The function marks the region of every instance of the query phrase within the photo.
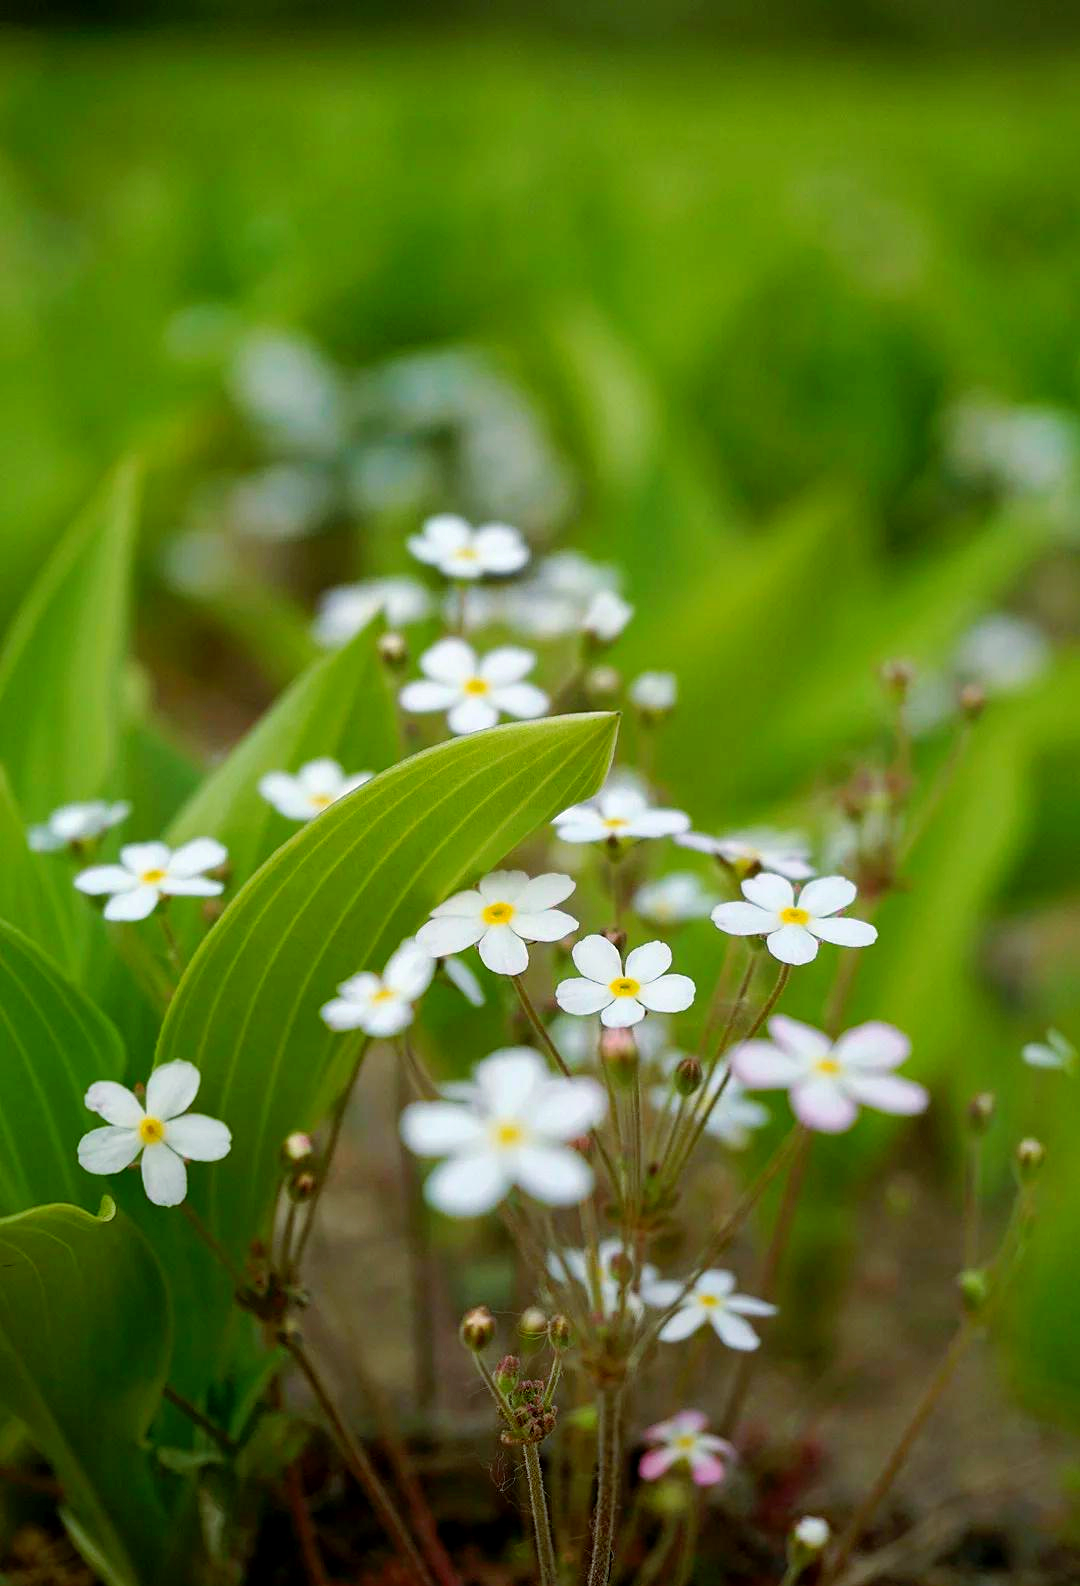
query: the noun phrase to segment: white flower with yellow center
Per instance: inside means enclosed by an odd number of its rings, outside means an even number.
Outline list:
[[[497,1205],[515,1184],[542,1203],[558,1206],[578,1204],[591,1193],[594,1172],[581,1154],[567,1143],[587,1135],[607,1114],[607,1097],[602,1085],[589,1077],[553,1078],[540,1055],[530,1048],[510,1048],[493,1054],[475,1066],[472,1087],[463,1101],[413,1102],[404,1109],[399,1123],[403,1141],[419,1156],[445,1158],[426,1180],[425,1197],[432,1206],[450,1216],[466,1217],[482,1214]]]
[[[892,1115],[910,1116],[923,1112],[930,1100],[925,1087],[892,1073],[910,1054],[910,1040],[899,1029],[880,1021],[871,1021],[845,1031],[835,1042],[819,1030],[778,1013],[768,1021],[769,1040],[750,1039],[733,1048],[730,1060],[735,1075],[750,1089],[788,1089],[793,1112],[804,1126],[823,1132],[840,1133],[852,1127],[861,1104]]]
[[[668,1342],[681,1341],[708,1323],[727,1347],[741,1351],[753,1351],[759,1347],[760,1339],[746,1320],[747,1316],[768,1317],[776,1314],[777,1307],[768,1302],[735,1292],[735,1277],[728,1270],[712,1269],[703,1273],[680,1300],[686,1285],[676,1280],[657,1280],[642,1286],[646,1303],[664,1310],[678,1302],[678,1307],[660,1330],[659,1339]]]
[[[582,632],[596,645],[610,645],[618,638],[634,614],[634,608],[613,590],[601,590],[592,597],[582,620]]]
[[[147,1083],[145,1108],[132,1091],[113,1081],[95,1082],[85,1094],[85,1106],[105,1119],[107,1126],[91,1130],[78,1141],[79,1165],[93,1174],[106,1175],[121,1171],[142,1155],[142,1179],[149,1200],[157,1205],[172,1206],[184,1201],[187,1185],[186,1160],[215,1161],[225,1157],[231,1146],[231,1133],[224,1123],[206,1116],[187,1112],[199,1089],[200,1071],[190,1063],[179,1059],[156,1067]]]
[[[836,915],[855,900],[857,889],[849,879],[839,876],[822,877],[805,884],[797,898],[790,882],[783,877],[763,872],[741,883],[744,900],[719,904],[712,912],[711,918],[720,930],[732,935],[764,935],[769,953],[783,963],[800,966],[816,958],[820,941],[847,947],[864,947],[875,942],[878,934],[873,924]]]
[[[406,1028],[413,1020],[415,1002],[429,986],[435,971],[435,959],[410,937],[393,954],[381,976],[371,972],[361,972],[338,985],[338,996],[322,1006],[319,1014],[330,1029],[337,1031],[358,1029],[375,1038],[388,1038]]]
[[[131,813],[131,805],[125,802],[88,801],[63,806],[52,812],[44,823],[29,827],[28,842],[31,849],[37,852],[55,851],[65,847],[95,841],[109,829],[124,820]]]
[[[809,879],[813,874],[813,868],[809,862],[809,848],[804,840],[794,835],[762,831],[751,831],[720,838],[689,831],[675,839],[679,846],[714,856],[741,873],[762,870],[782,876],[793,881]]]
[[[555,942],[577,930],[578,920],[556,907],[574,892],[575,882],[565,874],[549,873],[530,879],[524,871],[496,871],[482,878],[476,888],[458,892],[434,909],[428,922],[417,933],[417,942],[434,957],[446,957],[476,944],[483,964],[496,974],[521,975],[529,965],[527,942]]]
[[[347,775],[339,763],[331,758],[319,758],[305,763],[295,775],[278,770],[265,774],[258,783],[258,792],[275,810],[286,818],[297,821],[311,820],[340,798],[371,780],[373,772],[363,772]]]
[[[694,982],[685,975],[668,973],[672,960],[671,949],[664,942],[654,941],[630,951],[624,967],[620,953],[607,938],[598,934],[587,936],[573,947],[573,962],[584,978],[561,981],[556,988],[556,1002],[565,1013],[583,1016],[599,1013],[603,1026],[615,1028],[635,1025],[645,1018],[647,1012],[671,1013],[683,1011],[692,1004],[696,990]]]
[[[447,712],[448,725],[454,734],[465,735],[494,726],[502,714],[525,720],[543,715],[549,704],[548,696],[535,685],[521,681],[537,664],[534,653],[514,646],[499,647],[481,658],[467,642],[459,638],[445,638],[419,656],[419,665],[425,679],[406,684],[398,697],[403,710],[416,713]]]
[[[109,921],[134,921],[148,917],[163,896],[218,896],[223,890],[223,883],[205,874],[227,862],[227,850],[211,838],[196,838],[174,851],[162,842],[131,844],[121,848],[118,864],[95,866],[81,872],[74,879],[75,887],[88,895],[110,895],[103,916]]]
[[[638,889],[633,898],[633,908],[641,918],[657,925],[675,925],[694,919],[707,917],[716,901],[714,893],[710,893],[698,875],[692,872],[672,872],[656,881],[647,884]]]
[[[689,816],[682,811],[651,808],[646,795],[634,787],[616,786],[602,791],[594,800],[568,808],[553,820],[558,839],[571,843],[588,843],[614,840],[623,841],[659,838],[687,831],[690,825]]]
[[[345,644],[381,611],[389,627],[395,629],[423,620],[430,614],[432,603],[430,593],[416,580],[402,576],[363,581],[331,588],[320,596],[312,631],[317,644],[326,648],[336,648]]]
[[[617,1314],[621,1305],[630,1316],[639,1317],[645,1308],[638,1289],[642,1283],[650,1283],[656,1279],[656,1268],[647,1262],[636,1274],[633,1256],[620,1239],[610,1238],[599,1242],[596,1252],[597,1259],[595,1269],[585,1249],[565,1248],[549,1251],[547,1259],[548,1272],[557,1283],[566,1284],[576,1283],[585,1291],[591,1305],[607,1317]]]
[[[518,571],[527,564],[530,554],[528,545],[518,530],[507,525],[492,524],[474,528],[462,517],[450,514],[440,514],[426,520],[419,535],[411,536],[407,542],[408,549],[419,561],[434,567],[447,578],[472,581],[486,575],[507,575]]]

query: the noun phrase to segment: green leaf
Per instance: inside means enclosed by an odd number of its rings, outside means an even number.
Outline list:
[[[164,1578],[173,1533],[142,1442],[161,1397],[170,1352],[171,1326],[168,1298],[160,1268],[143,1236],[106,1198],[97,1217],[68,1204],[43,1206],[0,1220],[0,1406],[23,1422],[35,1444],[52,1464],[65,1492],[65,1519],[77,1544],[110,1586],[142,1586]]]
[[[245,880],[297,827],[284,819],[257,793],[260,776],[273,769],[294,772],[308,760],[327,755],[339,759],[348,773],[380,769],[394,759],[398,750],[395,709],[385,670],[375,647],[381,622],[364,627],[345,647],[311,664],[185,804],[170,827],[166,840],[175,846],[197,836],[212,835],[227,846],[234,873]]]
[[[15,618],[0,657],[0,759],[6,764],[12,787],[27,818],[39,820],[61,803],[98,796],[118,759],[122,727],[122,673],[126,649],[130,579],[135,520],[134,472],[127,466],[119,471],[103,495],[66,535],[46,563]]]
[[[4,1100],[0,1113],[0,1212],[19,1212],[41,1202],[62,1199],[91,1207],[98,1203],[102,1186],[77,1166],[77,1141],[95,1122],[82,1103],[86,1089],[94,1080],[122,1078],[126,1058],[115,1028],[41,950],[15,928],[0,921],[0,1071]]]
[[[291,1130],[315,1123],[341,1043],[319,1019],[319,1008],[342,979],[366,966],[381,966],[403,938],[417,929],[430,910],[464,881],[483,873],[562,808],[593,793],[604,779],[613,748],[617,717],[582,715],[506,726],[434,747],[396,766],[333,806],[274,854],[234,900],[192,961],[170,1006],[158,1048],[159,1063],[183,1056],[202,1069],[199,1110],[224,1119],[233,1131],[233,1149],[225,1161],[191,1171],[191,1200],[217,1237],[238,1261],[264,1223],[277,1179],[280,1143]],[[199,1337],[192,1343],[177,1329],[190,1354],[174,1369],[174,1381],[196,1387],[199,1372],[207,1372],[211,1350],[210,1294],[216,1292],[227,1311],[228,1283],[182,1227],[175,1254],[165,1262],[175,1283],[201,1299]],[[137,1215],[163,1226],[159,1209],[142,1207]]]
[[[61,855],[33,853],[27,845],[25,820],[15,800],[4,768],[0,765],[0,852],[4,856],[0,868],[0,918],[18,926],[36,943],[47,950],[64,968],[73,969],[78,961],[77,936],[68,892],[74,891],[71,868]]]

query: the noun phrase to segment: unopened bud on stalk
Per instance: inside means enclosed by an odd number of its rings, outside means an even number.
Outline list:
[[[791,1570],[800,1572],[820,1556],[830,1540],[831,1530],[827,1520],[817,1516],[804,1516],[793,1526],[788,1539],[788,1562]]]
[[[618,699],[622,691],[622,677],[618,670],[611,666],[599,665],[590,669],[584,680],[584,688],[587,698],[593,703],[606,703]]]
[[[915,678],[915,669],[911,662],[901,659],[889,659],[882,665],[880,674],[883,685],[892,695],[901,701],[905,699]]]
[[[569,1348],[572,1342],[572,1327],[566,1315],[559,1313],[551,1317],[548,1327],[548,1335],[550,1343],[553,1349],[560,1353]]]
[[[543,1338],[548,1330],[548,1318],[544,1311],[535,1306],[531,1306],[521,1313],[518,1324],[518,1332],[523,1338],[531,1340]]]
[[[459,1330],[459,1336],[462,1343],[470,1352],[479,1353],[491,1343],[495,1332],[495,1321],[487,1306],[481,1305],[472,1308],[463,1315]]]
[[[569,1147],[585,1158],[591,1157],[593,1149],[593,1137],[590,1135],[583,1135],[575,1138],[568,1142]]]
[[[296,1131],[289,1134],[284,1141],[282,1147],[282,1157],[284,1162],[290,1165],[295,1166],[310,1160],[314,1154],[314,1147],[310,1136],[300,1131]]]
[[[995,1113],[996,1103],[994,1094],[990,1092],[981,1092],[973,1096],[968,1105],[967,1113],[970,1130],[974,1134],[979,1137],[987,1131]]]
[[[968,719],[974,721],[980,716],[985,708],[987,700],[984,688],[980,685],[973,683],[969,683],[962,686],[958,695],[958,703],[962,713]]]
[[[638,1068],[638,1050],[635,1038],[629,1027],[603,1028],[599,1046],[601,1060],[605,1067],[613,1084],[619,1087],[626,1087],[633,1084]]]
[[[398,671],[406,666],[409,656],[407,641],[401,633],[391,631],[379,636],[376,647],[379,658],[388,669]]]
[[[315,1193],[318,1181],[316,1174],[310,1171],[300,1171],[290,1178],[286,1186],[286,1193],[291,1201],[301,1203],[310,1200]]]
[[[960,1273],[957,1281],[963,1307],[971,1315],[978,1315],[984,1307],[989,1296],[990,1288],[988,1274],[983,1269],[967,1269]]]
[[[679,1063],[675,1070],[673,1081],[675,1091],[682,1097],[690,1097],[699,1090],[703,1082],[703,1068],[699,1060],[693,1056],[686,1056]]]
[[[513,1391],[519,1381],[521,1365],[519,1357],[512,1355],[507,1355],[498,1363],[493,1374],[495,1382],[501,1392],[506,1393]]]
[[[637,710],[643,725],[652,725],[662,720],[674,710],[677,699],[677,680],[674,674],[661,672],[645,672],[635,679],[629,690],[630,698]]]
[[[608,1270],[611,1276],[620,1288],[626,1287],[631,1281],[634,1275],[634,1262],[628,1253],[624,1249],[615,1252],[608,1261]]]
[[[1045,1148],[1041,1142],[1036,1139],[1029,1137],[1020,1141],[1016,1149],[1015,1158],[1017,1173],[1021,1183],[1030,1182],[1038,1173],[1042,1167],[1045,1159]]]

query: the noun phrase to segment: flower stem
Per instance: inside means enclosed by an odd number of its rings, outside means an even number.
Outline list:
[[[164,1399],[178,1409],[213,1441],[224,1452],[231,1455],[237,1452],[238,1446],[228,1434],[201,1411],[188,1399],[166,1383],[162,1390]]]
[[[183,956],[176,935],[168,918],[166,909],[164,905],[156,912],[166,945],[166,949],[170,964],[178,979],[183,975],[185,967]]]
[[[558,1573],[538,1446],[534,1444],[526,1444],[523,1448],[523,1454],[533,1518],[540,1586],[558,1586]]]
[[[330,1394],[298,1337],[286,1331],[281,1340],[305,1377],[330,1426],[332,1434],[347,1467],[363,1490],[411,1576],[421,1586],[434,1586],[434,1581],[388,1491],[383,1484],[367,1453],[354,1439],[338,1413]]]
[[[617,1385],[606,1384],[601,1387],[598,1397],[597,1454],[597,1490],[592,1529],[592,1551],[587,1586],[607,1586],[610,1575],[618,1499],[621,1391]]]
[[[189,1202],[185,1200],[181,1206],[183,1214],[199,1238],[211,1251],[227,1273],[236,1290],[241,1291],[247,1287],[247,1280],[222,1245],[206,1226]]]
[[[965,1170],[963,1217],[963,1257],[965,1267],[972,1268],[977,1265],[980,1227],[981,1174],[982,1160],[982,1137],[976,1137],[969,1142]]]
[[[315,1187],[308,1205],[306,1218],[296,1243],[293,1267],[298,1272],[314,1226],[317,1210],[331,1170],[348,1106],[365,1055],[367,1043],[365,1038],[361,1043],[349,1078],[334,1109],[326,1148],[320,1167]]]
[[[520,975],[515,975],[510,977],[525,1015],[557,1069],[566,1077],[572,1077],[570,1070],[546,1028],[540,1019]]]

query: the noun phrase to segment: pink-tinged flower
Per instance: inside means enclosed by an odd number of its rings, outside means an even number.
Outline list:
[[[852,882],[838,875],[814,879],[802,887],[797,897],[789,879],[764,872],[741,883],[744,900],[719,904],[712,912],[711,918],[720,930],[732,935],[765,935],[768,950],[777,960],[794,966],[808,963],[816,957],[820,941],[848,947],[865,947],[878,939],[876,927],[859,920],[835,916],[854,901],[858,890]]]
[[[665,1475],[675,1465],[685,1463],[695,1484],[701,1486],[715,1485],[725,1479],[730,1465],[736,1458],[736,1451],[730,1442],[706,1431],[707,1417],[698,1410],[684,1410],[667,1420],[649,1427],[644,1434],[646,1441],[655,1445],[644,1454],[639,1463],[639,1473],[643,1480],[654,1481]]]
[[[925,1087],[889,1072],[909,1057],[910,1041],[901,1031],[886,1023],[874,1020],[845,1031],[834,1044],[819,1030],[783,1015],[774,1015],[767,1024],[771,1040],[751,1040],[742,1043],[731,1052],[732,1071],[750,1089],[788,1089],[793,1110],[804,1126],[826,1133],[844,1132],[854,1123],[860,1104],[887,1113],[908,1116],[923,1112],[930,1101]]]

